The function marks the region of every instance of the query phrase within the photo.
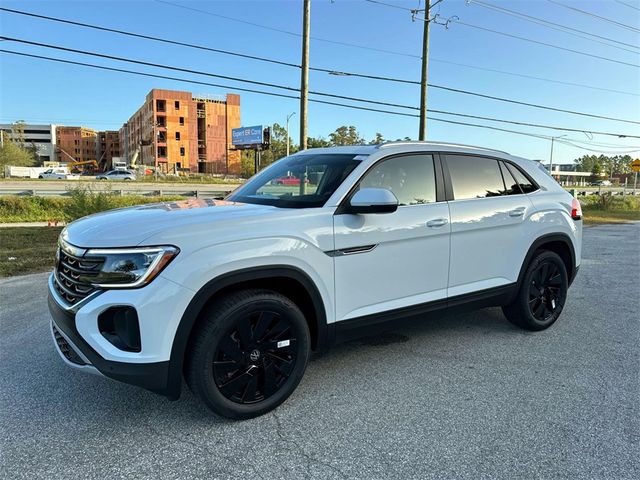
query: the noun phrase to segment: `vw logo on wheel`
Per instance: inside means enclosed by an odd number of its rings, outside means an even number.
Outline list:
[[[250,354],[249,357],[252,362],[256,362],[260,357],[261,354],[259,350],[258,349],[254,349]]]

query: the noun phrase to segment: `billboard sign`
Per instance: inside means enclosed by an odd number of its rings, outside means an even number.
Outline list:
[[[263,128],[260,124],[259,126],[242,127],[240,128],[232,129],[232,144],[236,147],[241,147],[239,148],[255,145],[263,144]]]

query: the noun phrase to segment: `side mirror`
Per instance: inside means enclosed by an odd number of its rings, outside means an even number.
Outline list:
[[[398,201],[394,194],[389,190],[382,188],[363,188],[355,193],[349,202],[348,213],[356,214],[379,213],[392,213],[396,211],[398,207]]]

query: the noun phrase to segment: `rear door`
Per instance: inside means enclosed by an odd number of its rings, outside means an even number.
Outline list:
[[[437,194],[436,177],[442,185],[442,171],[438,159],[428,153],[398,155],[380,160],[359,181],[357,188],[376,187],[391,190],[399,201],[399,207],[393,214],[334,214],[335,247],[334,251],[336,314],[337,321],[356,318],[446,298],[449,257],[449,212],[443,189]]]
[[[521,266],[522,245],[528,245],[523,222],[533,213],[533,205],[501,160],[482,156],[447,154],[444,158],[444,166],[451,221],[451,258],[449,270],[448,296],[453,297],[468,293],[515,283]]]

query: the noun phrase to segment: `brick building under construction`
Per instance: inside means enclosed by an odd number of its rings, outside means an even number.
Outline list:
[[[156,168],[162,173],[175,173],[187,170],[194,173],[228,174],[240,174],[240,152],[233,150],[231,130],[240,127],[240,95],[229,94],[225,96],[197,95],[187,92],[169,90],[153,89],[148,94],[144,103],[123,126],[119,131],[120,154],[126,162]]]

